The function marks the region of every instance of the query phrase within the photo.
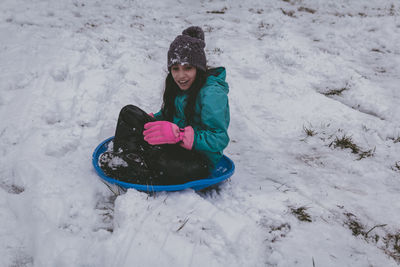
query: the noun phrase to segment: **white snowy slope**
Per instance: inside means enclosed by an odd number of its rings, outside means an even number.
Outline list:
[[[0,266],[295,266],[399,266],[400,257],[400,4],[397,0],[353,1],[346,0],[202,1],[167,1],[21,0],[1,0],[0,8]],[[200,25],[205,31],[209,65],[226,67],[230,88],[231,124],[229,129],[231,141],[225,152],[236,163],[236,174],[216,190],[205,192],[186,191],[151,195],[133,190],[115,196],[98,178],[91,165],[91,153],[98,143],[113,135],[119,110],[126,104],[135,104],[150,112],[158,111],[162,98],[163,82],[166,75],[166,55],[170,42],[189,25]],[[353,149],[337,147],[344,136],[354,144]]]

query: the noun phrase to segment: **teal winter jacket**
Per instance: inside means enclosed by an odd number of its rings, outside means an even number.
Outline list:
[[[204,153],[209,159],[213,167],[221,158],[224,150],[227,146],[229,142],[229,137],[227,131],[230,120],[230,115],[228,99],[229,86],[225,80],[226,76],[225,68],[219,67],[220,68],[211,69],[207,71],[208,76],[204,85],[199,92],[196,100],[195,109],[195,113],[191,125],[194,131],[194,140],[192,149]],[[189,126],[186,121],[184,111],[187,99],[187,94],[184,91],[175,98],[175,105],[176,111],[172,122],[182,128]],[[160,111],[154,115],[157,120],[163,120],[162,112]]]

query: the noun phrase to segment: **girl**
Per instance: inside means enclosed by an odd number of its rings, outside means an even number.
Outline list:
[[[180,184],[192,180],[207,177],[216,164],[221,158],[229,140],[227,131],[230,119],[228,97],[229,86],[225,81],[226,72],[224,68],[207,69],[206,64],[204,33],[200,27],[192,26],[183,31],[171,44],[168,53],[168,73],[165,83],[165,88],[161,110],[155,114],[147,114],[136,106],[128,105],[122,109],[119,116],[112,151],[105,152],[100,158],[100,165],[106,174],[115,178],[132,183],[149,184]]]

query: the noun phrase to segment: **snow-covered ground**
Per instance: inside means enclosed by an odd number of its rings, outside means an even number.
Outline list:
[[[400,3],[396,0],[359,1],[355,0],[193,1],[168,0],[164,1],[24,0],[1,0],[0,8],[0,266],[316,266],[399,266],[400,257]],[[189,25],[200,25],[205,31],[209,65],[225,65],[230,89],[231,121],[230,130],[231,142],[225,152],[236,163],[236,174],[216,190],[205,192],[187,191],[152,195],[132,190],[116,196],[101,182],[91,166],[91,153],[98,143],[112,135],[120,107],[134,103],[150,113],[159,110],[166,71],[166,55],[170,42]]]

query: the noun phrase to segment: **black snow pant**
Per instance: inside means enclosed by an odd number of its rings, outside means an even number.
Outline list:
[[[145,123],[155,121],[155,119],[139,108],[132,105],[128,105],[121,109],[119,116],[113,143],[113,151],[100,159],[101,166],[107,175],[122,181],[139,184],[158,185],[162,185],[181,184],[190,181],[208,177],[210,173],[209,168],[210,164],[208,159],[202,154],[196,151],[185,149],[177,144],[151,145],[144,141],[143,131]],[[117,156],[123,159],[127,164],[113,169],[107,167],[106,160],[112,160],[112,156]]]

